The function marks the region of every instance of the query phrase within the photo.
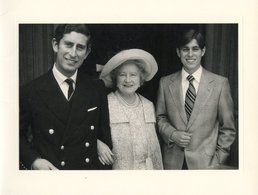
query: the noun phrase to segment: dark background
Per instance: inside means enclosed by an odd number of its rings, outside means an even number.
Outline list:
[[[153,55],[157,62],[159,70],[155,77],[141,88],[139,92],[150,100],[155,104],[158,85],[160,77],[173,73],[181,69],[182,66],[176,54],[175,44],[178,34],[183,29],[192,27],[200,30],[205,37],[206,43],[206,52],[202,62],[203,67],[217,74],[228,77],[230,84],[235,107],[235,112],[236,126],[238,131],[238,24],[89,24],[93,40],[92,51],[80,69],[95,78],[99,77],[96,71],[96,64],[100,64],[104,65],[111,57],[119,51],[124,49],[135,48],[144,49]],[[56,25],[57,24],[19,24],[19,81],[20,85],[24,84],[45,73],[54,65],[55,58],[51,43]],[[233,145],[228,165],[238,168],[239,157],[238,156],[238,135]]]

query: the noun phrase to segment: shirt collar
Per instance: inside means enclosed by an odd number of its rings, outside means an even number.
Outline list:
[[[59,85],[61,85],[64,81],[65,83],[65,80],[69,77],[67,77],[60,72],[56,67],[56,65],[55,63],[52,70],[53,72],[53,74]],[[71,78],[74,82],[75,84],[76,82],[77,74],[78,70],[75,70],[77,71],[73,74],[74,75],[68,78]]]
[[[199,84],[200,82],[202,72],[202,68],[203,69],[201,65],[192,75]],[[187,75],[188,77],[189,73],[187,73],[184,69],[183,67],[182,69],[182,79],[183,81],[187,80]]]

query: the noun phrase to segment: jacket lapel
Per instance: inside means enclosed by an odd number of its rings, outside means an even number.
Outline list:
[[[187,124],[187,120],[185,111],[184,106],[182,91],[182,86],[181,79],[182,81],[181,71],[180,71],[174,75],[175,76],[171,78],[171,84],[169,85],[169,89],[171,93],[172,98],[178,110],[178,112],[180,115],[184,123]]]
[[[110,117],[110,123],[128,123],[129,121],[129,120],[126,116],[121,105],[120,105],[119,101],[114,93],[110,93],[108,96],[108,102]]]
[[[72,122],[80,122],[84,117],[87,112],[87,110],[89,107],[91,103],[92,95],[94,94],[90,94],[91,92],[90,87],[87,82],[87,79],[82,78],[87,75],[84,75],[78,74],[76,85],[76,88],[72,98],[72,102],[71,107],[69,121]]]
[[[203,68],[203,72],[201,77],[200,84],[198,90],[197,96],[195,101],[193,110],[187,126],[187,130],[191,126],[200,112],[203,108],[210,96],[213,90],[213,84],[212,86],[213,78],[209,76],[209,72],[207,71]]]
[[[67,116],[66,115],[63,111],[64,107],[64,105],[67,105],[67,101],[62,92],[55,79],[51,69],[45,76],[41,81],[37,87],[37,89],[36,89],[39,95],[43,101],[46,105],[48,109],[52,111],[56,117],[62,121],[65,121]]]
[[[142,103],[144,114],[145,122],[148,123],[154,123],[156,122],[155,113],[154,109],[153,104],[148,101],[142,96],[139,94],[140,99]]]
[[[86,119],[87,115],[87,109],[88,109],[90,105],[92,100],[92,96],[91,92],[90,87],[87,82],[86,75],[82,75],[78,72],[76,84],[76,87],[70,103],[71,105],[69,114],[66,126],[63,137],[62,142],[64,142],[68,139],[69,139],[71,133],[73,133],[74,127],[78,126]]]

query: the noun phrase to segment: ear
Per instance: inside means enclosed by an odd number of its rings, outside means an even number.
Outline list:
[[[58,44],[55,38],[53,38],[52,41],[52,46],[55,53],[59,52],[58,51]]]
[[[206,47],[205,46],[202,50],[202,55],[203,57],[206,51]]]
[[[179,58],[181,57],[179,48],[176,48],[176,52]]]

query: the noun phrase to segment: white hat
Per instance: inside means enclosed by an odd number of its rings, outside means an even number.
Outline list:
[[[143,66],[145,72],[144,76],[144,80],[147,81],[151,80],[153,77],[157,72],[158,68],[157,63],[153,56],[149,53],[143,50],[139,49],[127,49],[129,50],[124,50],[120,52],[114,56],[105,64],[103,69],[100,75],[100,79],[102,79],[107,87],[112,87],[113,85],[113,81],[112,81],[110,73],[116,68],[122,64],[126,61],[131,60],[139,60]]]

